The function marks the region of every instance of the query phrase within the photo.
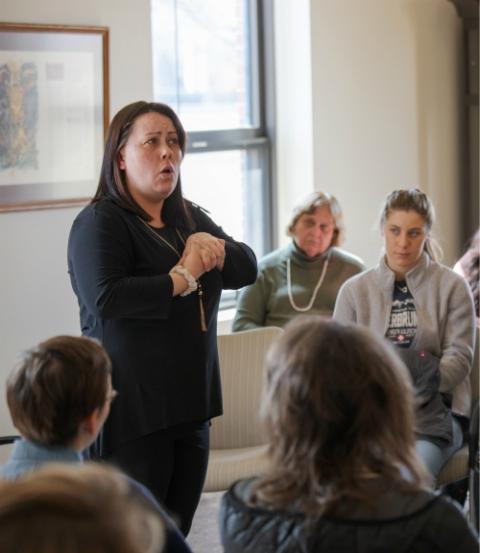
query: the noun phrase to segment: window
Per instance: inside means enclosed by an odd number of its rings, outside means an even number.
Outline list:
[[[214,221],[222,226],[227,233],[249,244],[260,258],[271,249],[271,193],[269,173],[270,145],[266,135],[262,68],[263,46],[260,37],[262,16],[260,0],[151,0],[152,16],[154,99],[172,105],[178,114],[188,133],[188,153],[182,165],[182,184],[185,196],[209,211]]]

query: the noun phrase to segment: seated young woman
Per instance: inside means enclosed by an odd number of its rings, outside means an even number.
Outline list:
[[[268,553],[307,551],[311,553],[387,553],[419,552],[478,553],[478,539],[455,503],[427,489],[428,475],[416,455],[413,428],[413,392],[408,371],[390,345],[366,328],[327,320],[318,316],[303,316],[290,323],[270,351],[267,361],[267,377],[262,412],[267,431],[271,464],[267,474],[235,483],[222,499],[220,514],[220,531],[225,552]]]
[[[344,229],[342,211],[338,200],[330,194],[318,191],[309,195],[294,208],[288,228],[288,235],[293,239],[287,246],[273,251],[260,260],[257,281],[243,290],[240,295],[232,328],[236,331],[265,326],[275,326],[282,327],[298,314],[307,312],[331,316],[339,289],[347,279],[365,269],[363,262],[357,257],[340,248],[344,237]]]
[[[434,208],[428,197],[417,188],[407,190],[395,190],[387,196],[381,211],[380,226],[384,242],[384,252],[378,266],[346,282],[340,291],[335,308],[334,319],[344,322],[353,322],[370,327],[375,333],[392,341],[410,370],[415,387],[417,403],[415,423],[417,452],[435,479],[442,467],[463,444],[463,430],[468,427],[471,399],[469,374],[472,366],[475,335],[475,319],[472,295],[467,282],[449,268],[437,262],[436,250],[430,233],[434,222]]]

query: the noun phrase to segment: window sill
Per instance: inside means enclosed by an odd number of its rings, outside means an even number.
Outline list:
[[[217,334],[227,334],[231,333],[231,326],[236,310],[235,308],[231,308],[227,309],[223,309],[218,312],[217,323]]]

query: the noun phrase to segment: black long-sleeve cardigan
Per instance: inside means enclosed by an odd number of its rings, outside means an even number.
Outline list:
[[[109,454],[119,444],[180,423],[206,420],[222,414],[222,404],[216,338],[216,321],[222,289],[237,289],[253,282],[256,277],[256,260],[251,248],[228,237],[198,206],[190,205],[196,227],[194,232],[203,231],[226,240],[226,255],[223,271],[215,269],[201,276],[207,331],[201,330],[199,297],[196,292],[184,297],[172,297],[173,283],[167,272],[179,261],[176,253],[155,236],[136,215],[120,207],[107,198],[86,207],[73,222],[68,245],[68,265],[72,286],[79,302],[82,333],[99,339],[111,357],[113,368],[113,387],[120,393],[113,406],[102,435],[102,454]]]

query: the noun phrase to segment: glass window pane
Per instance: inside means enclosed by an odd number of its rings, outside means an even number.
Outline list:
[[[155,99],[170,104],[178,113],[187,131],[212,130],[255,127],[253,103],[251,98],[252,74],[250,39],[249,0],[152,0],[152,22],[154,93]]]
[[[236,239],[247,243],[253,248],[257,256],[261,257],[265,252],[265,239],[266,233],[264,213],[263,190],[264,169],[261,164],[263,157],[257,149],[250,150],[237,150],[203,153],[191,153],[186,156],[182,165],[182,184],[184,196],[210,212],[211,217],[215,223],[223,227],[224,231]]]

